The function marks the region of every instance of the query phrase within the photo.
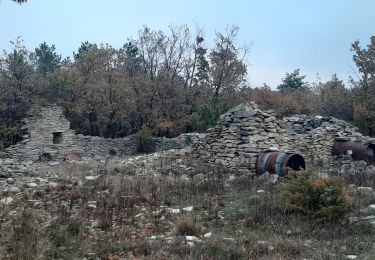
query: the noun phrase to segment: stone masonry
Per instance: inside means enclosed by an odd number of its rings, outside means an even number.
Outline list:
[[[259,153],[266,150],[297,153],[301,155],[305,158],[307,165],[314,165],[321,166],[328,171],[334,171],[335,161],[339,158],[333,158],[331,154],[335,138],[340,137],[345,137],[352,139],[370,141],[375,139],[362,136],[355,127],[345,121],[330,117],[312,116],[298,115],[280,120],[273,111],[262,111],[257,108],[256,104],[252,103],[249,105],[242,104],[232,109],[220,117],[217,126],[208,130],[207,135],[203,142],[195,145],[195,149],[196,157],[211,165],[218,165],[254,174]]]
[[[83,160],[104,160],[108,155],[115,156],[122,156],[135,154],[137,149],[134,136],[113,139],[109,139],[92,136],[85,136],[80,134],[76,135],[74,131],[70,128],[70,122],[65,118],[63,109],[55,105],[51,105],[36,109],[29,112],[30,116],[25,119],[24,129],[26,133],[23,137],[22,141],[10,147],[6,151],[7,157],[14,161],[31,163],[39,161],[62,161],[68,153],[76,153],[80,155]],[[174,138],[154,138],[155,150],[159,151],[185,148],[189,143],[185,141],[196,142],[204,135],[196,134],[185,134]]]
[[[330,117],[298,115],[281,119],[272,111],[262,111],[258,109],[255,103],[238,105],[221,116],[214,128],[208,129],[206,134],[200,134],[194,133],[181,135],[175,138],[154,138],[156,152],[174,149],[180,149],[193,145],[188,154],[200,163],[223,167],[241,172],[254,174],[259,153],[266,150],[297,153],[303,156],[308,166],[313,165],[320,166],[328,172],[335,172],[344,162],[349,170],[353,168],[351,161],[344,158],[334,158],[331,154],[335,139],[339,137],[374,142],[373,138],[362,136],[355,127],[345,121]],[[137,149],[134,136],[112,139],[75,134],[70,127],[70,122],[65,118],[63,109],[55,105],[51,105],[32,110],[29,117],[25,119],[25,131],[27,132],[22,141],[6,150],[6,159],[0,160],[8,164],[19,163],[27,165],[40,161],[62,161],[68,153],[78,153],[83,160],[103,161],[109,156],[121,157],[135,154]]]

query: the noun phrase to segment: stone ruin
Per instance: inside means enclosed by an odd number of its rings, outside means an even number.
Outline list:
[[[337,138],[343,138],[374,142],[374,138],[362,136],[355,127],[345,121],[330,117],[298,115],[281,119],[272,111],[262,111],[258,109],[255,103],[238,105],[221,116],[216,126],[207,130],[207,134],[184,134],[174,138],[153,138],[156,151],[162,151],[185,148],[192,144],[185,154],[193,158],[197,164],[222,167],[252,175],[256,174],[257,161],[260,153],[267,150],[300,154],[304,157],[307,167],[313,165],[321,167],[326,172],[336,172],[341,169],[352,172],[354,163],[350,156],[332,156],[333,146]],[[39,161],[61,162],[70,154],[70,158],[78,158],[87,161],[95,161],[102,162],[111,157],[121,157],[136,154],[137,148],[134,136],[112,139],[76,134],[70,127],[70,122],[65,118],[63,109],[55,105],[49,105],[41,108],[32,110],[29,117],[25,119],[24,129],[26,133],[22,141],[8,148],[0,161],[0,165],[8,164],[19,164],[27,166]],[[362,167],[369,167],[365,162]]]
[[[322,168],[324,173],[337,172],[338,165],[349,164],[349,169],[353,167],[353,161],[347,158],[339,158],[332,155],[333,146],[337,138],[343,138],[359,140],[367,142],[374,142],[374,138],[366,137],[359,133],[357,128],[347,122],[331,117],[297,115],[280,119],[278,119],[276,114],[272,111],[263,111],[259,110],[254,102],[249,105],[242,104],[237,106],[221,116],[216,126],[208,130],[205,139],[194,147],[196,158],[201,160],[210,165],[218,165],[229,168],[252,174],[256,173],[257,160],[260,152],[267,150],[296,153],[302,155],[305,159],[307,165],[314,165]]]
[[[23,140],[8,148],[3,156],[7,158],[2,161],[6,164],[17,163],[28,165],[36,162],[45,161],[63,161],[68,154],[70,158],[78,158],[72,155],[79,155],[79,159],[86,160],[104,161],[108,156],[123,156],[136,154],[137,148],[135,136],[131,136],[113,139],[77,134],[70,127],[70,122],[65,118],[63,109],[59,106],[55,105],[49,105],[41,108],[33,109],[25,120],[23,128],[26,133],[23,137]],[[200,135],[198,134],[185,134],[175,138],[154,138],[153,141],[155,145],[155,151],[159,151],[184,148],[189,144],[185,141],[195,142]]]

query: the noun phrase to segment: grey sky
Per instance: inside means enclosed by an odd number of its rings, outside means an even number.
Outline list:
[[[191,0],[187,1],[169,0],[140,0],[134,1],[120,0],[29,0],[26,4],[18,5],[9,0],[0,0],[0,33],[1,37],[0,49],[10,49],[9,41],[19,36],[23,37],[26,47],[32,50],[43,41],[56,45],[58,52],[66,56],[72,56],[72,52],[77,50],[81,42],[86,41],[98,43],[108,43],[115,47],[119,47],[130,37],[134,37],[144,24],[154,29],[166,30],[169,24],[177,25],[186,24],[193,28],[196,23],[204,28],[207,42],[212,44],[215,30],[221,31],[228,25],[236,25],[240,27],[239,44],[251,44],[251,52],[249,56],[249,80],[252,86],[260,85],[264,82],[274,87],[279,83],[286,72],[290,72],[297,68],[301,68],[301,73],[307,75],[308,81],[314,81],[318,72],[323,81],[329,79],[333,73],[337,73],[345,82],[352,73],[352,54],[349,49],[352,42],[359,39],[364,47],[368,43],[370,36],[375,34],[375,0],[316,0],[312,1],[284,0],[247,1],[243,0]]]

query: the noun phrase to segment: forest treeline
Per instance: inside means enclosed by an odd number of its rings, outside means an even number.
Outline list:
[[[32,51],[26,49],[20,38],[12,42],[12,50],[4,51],[0,58],[0,150],[15,143],[22,137],[22,120],[32,106],[50,103],[56,103],[64,107],[68,118],[77,133],[112,138],[127,136],[142,131],[147,131],[153,135],[172,137],[185,132],[202,131],[214,125],[220,115],[233,106],[243,102],[255,101],[264,109],[273,109],[281,116],[301,114],[332,116],[350,121],[357,125],[364,134],[375,136],[375,36],[371,37],[371,43],[363,49],[357,40],[352,45],[353,59],[357,67],[358,72],[347,87],[335,74],[329,81],[308,83],[298,69],[285,75],[280,85],[275,90],[266,85],[259,87],[250,86],[247,81],[248,68],[247,59],[249,47],[237,45],[238,28],[234,26],[228,27],[222,32],[217,32],[212,47],[208,48],[202,30],[193,31],[186,26],[171,26],[168,32],[151,29],[145,25],[135,38],[127,40],[121,48],[116,49],[108,44],[82,43],[70,58],[63,59],[54,46],[44,42]]]

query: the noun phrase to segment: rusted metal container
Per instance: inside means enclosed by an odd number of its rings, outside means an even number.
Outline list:
[[[271,152],[263,152],[259,154],[257,162],[257,175],[261,175],[268,171],[269,173],[276,174],[279,176],[283,176],[287,175],[288,168],[292,169],[297,171],[301,169],[305,169],[305,160],[301,155],[293,153]]]
[[[81,160],[81,156],[79,154],[75,153],[70,153],[66,155],[64,160],[67,161],[79,161]]]
[[[346,155],[351,156],[352,160],[356,161],[361,160],[365,161],[369,164],[375,164],[375,144],[373,143],[365,143],[361,141],[357,140],[354,140],[336,139],[332,150],[332,155],[334,156],[338,156],[340,157]]]

